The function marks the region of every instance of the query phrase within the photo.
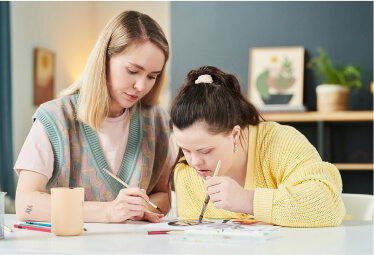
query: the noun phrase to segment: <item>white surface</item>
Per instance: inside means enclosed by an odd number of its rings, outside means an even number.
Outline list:
[[[145,230],[138,228],[145,222],[129,222],[122,224],[109,224],[85,223],[86,232],[79,236],[67,237],[59,237],[49,233],[17,229],[10,233],[5,231],[5,239],[0,241],[0,254],[121,254],[223,254],[227,255],[238,254],[373,254],[373,225],[371,221],[343,221],[342,226],[330,228],[282,228],[275,230],[278,238],[255,243],[251,238],[247,242],[227,243],[223,240],[215,242],[179,240],[176,235],[147,235]],[[19,222],[15,215],[5,215],[5,224],[10,227]]]
[[[373,221],[374,219],[374,195],[356,194],[343,193],[341,196],[343,200],[346,209],[346,213],[350,219],[355,220],[369,220]]]

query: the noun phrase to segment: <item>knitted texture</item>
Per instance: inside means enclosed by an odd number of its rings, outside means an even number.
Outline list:
[[[100,145],[96,131],[76,119],[76,106],[78,94],[67,97],[61,98],[42,104],[34,115],[33,120],[38,119],[43,125],[51,142],[54,155],[54,168],[52,176],[47,184],[46,192],[50,192],[50,187],[85,187],[85,201],[112,201],[123,187],[120,183],[104,172],[103,168],[110,169]],[[138,106],[130,120],[130,129],[129,138],[125,155],[117,176],[131,186],[137,186],[146,190],[148,195],[155,186],[165,165],[168,152],[169,137],[168,114],[158,106]]]
[[[254,202],[254,219],[282,226],[297,227],[324,227],[340,225],[345,213],[345,209],[341,198],[342,186],[340,173],[334,165],[322,161],[317,151],[302,134],[292,127],[283,125],[273,122],[263,122],[256,126],[249,126],[249,144],[247,168],[247,176],[253,176],[253,180],[246,178],[245,187],[255,189]],[[178,213],[180,217],[187,217],[196,218],[200,215],[206,192],[203,180],[191,166],[180,163],[176,166],[174,178],[176,190]],[[252,218],[249,214],[235,213],[215,208],[210,201],[204,216],[212,218]],[[256,137],[251,137],[251,132],[257,133]]]

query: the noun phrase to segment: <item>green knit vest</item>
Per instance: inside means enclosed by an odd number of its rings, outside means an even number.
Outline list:
[[[54,157],[54,167],[52,176],[45,187],[48,193],[52,187],[85,187],[85,201],[113,201],[123,187],[120,183],[102,170],[104,168],[111,170],[104,156],[96,131],[76,118],[76,110],[78,94],[69,96],[47,102],[41,105],[33,116],[33,120],[38,119],[46,130],[52,146]],[[130,128],[128,141],[125,154],[117,176],[131,186],[139,187],[146,190],[148,195],[155,186],[164,167],[168,153],[170,135],[168,123],[169,118],[167,113],[158,106],[142,106],[138,104],[130,120]]]

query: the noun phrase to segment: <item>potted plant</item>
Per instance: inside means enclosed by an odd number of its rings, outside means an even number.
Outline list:
[[[348,110],[349,104],[349,98],[350,88],[354,88],[356,92],[363,87],[361,76],[361,71],[367,71],[358,66],[348,65],[343,66],[337,61],[335,67],[332,63],[326,52],[320,47],[318,48],[319,56],[311,59],[306,66],[313,70],[317,76],[321,76],[323,79],[323,84],[316,86],[317,98],[317,111],[339,111]]]

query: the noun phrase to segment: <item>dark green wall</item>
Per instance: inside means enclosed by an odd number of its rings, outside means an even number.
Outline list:
[[[303,46],[306,50],[306,61],[317,54],[317,47],[322,46],[334,61],[339,60],[344,64],[358,64],[370,70],[373,70],[373,2],[171,2],[171,44],[172,48],[171,73],[172,88],[173,94],[179,88],[184,78],[189,71],[203,65],[214,65],[225,71],[238,74],[242,79],[247,94],[249,58],[249,48],[254,47],[293,46]],[[316,109],[316,99],[315,86],[319,84],[321,80],[316,79],[308,68],[304,76],[304,103],[311,109]],[[369,79],[364,79],[367,88],[352,96],[350,109],[355,110],[369,110],[373,108],[372,95],[369,91]]]
[[[13,198],[15,197],[14,173],[13,169],[12,138],[12,105],[11,98],[12,100],[11,89],[11,58],[10,54],[11,50],[10,33],[10,3],[5,1],[0,3],[0,120],[1,118],[0,127],[0,190],[8,193],[7,195]]]

